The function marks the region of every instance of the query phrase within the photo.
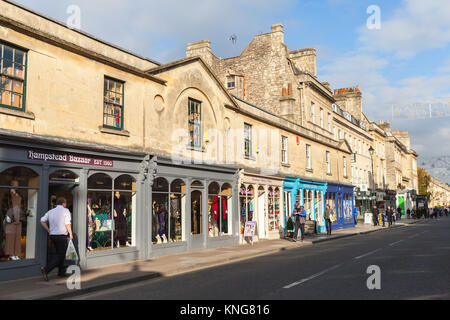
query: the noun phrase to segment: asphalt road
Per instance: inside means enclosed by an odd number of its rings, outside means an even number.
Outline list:
[[[428,220],[402,228],[397,228],[318,244],[282,252],[249,260],[165,278],[158,279],[81,296],[75,299],[98,300],[132,299],[143,300],[257,300],[360,299],[446,299],[450,299],[450,218],[443,217],[438,220]],[[369,290],[367,286],[368,279],[373,274],[366,271],[371,266],[378,266],[380,271],[380,281],[381,289]]]

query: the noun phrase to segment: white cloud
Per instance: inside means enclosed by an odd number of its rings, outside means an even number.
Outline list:
[[[359,28],[359,40],[362,45],[362,49],[370,51],[393,53],[395,57],[401,59],[410,58],[423,51],[433,49],[446,47],[450,42],[450,1],[446,0],[403,0],[403,4],[395,13],[391,18],[385,19],[382,8],[382,13],[381,30],[370,30],[364,27]]]

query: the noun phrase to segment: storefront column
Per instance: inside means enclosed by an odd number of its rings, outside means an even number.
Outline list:
[[[37,210],[36,225],[37,229],[36,236],[36,241],[35,256],[37,261],[44,267],[47,263],[48,240],[49,238],[48,234],[45,230],[40,224],[40,220],[45,214],[48,210],[48,205],[49,171],[49,165],[44,165],[39,178],[39,186],[38,203],[37,205],[40,210]]]
[[[78,238],[78,242],[80,258],[80,267],[87,267],[86,243],[87,235],[87,193],[88,187],[87,183],[88,179],[88,169],[80,169],[80,183],[78,191],[78,212],[76,215],[74,212],[74,219],[77,219],[78,229],[76,230]]]
[[[316,218],[315,203],[315,192],[316,194],[315,190],[311,190],[312,194],[312,209],[311,207],[313,219],[314,221],[318,221],[316,220],[317,216]]]
[[[191,186],[193,182],[192,178],[187,178],[186,181],[186,206],[185,210],[186,214],[185,225],[184,227],[186,231],[186,239],[185,239],[187,243],[187,250],[190,251],[192,250],[192,243],[193,239],[192,234],[192,228],[191,223],[192,219],[191,214],[191,209],[192,201],[191,196],[192,190]]]

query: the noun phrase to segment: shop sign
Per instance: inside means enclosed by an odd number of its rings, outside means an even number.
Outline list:
[[[114,167],[114,161],[112,160],[99,159],[75,155],[71,154],[51,152],[46,151],[28,150],[27,154],[29,160],[38,160],[48,162],[54,162],[74,164],[91,166],[106,167]]]

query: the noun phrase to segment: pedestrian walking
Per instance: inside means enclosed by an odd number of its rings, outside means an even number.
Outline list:
[[[407,214],[407,219],[411,219],[411,211],[408,207]]]
[[[397,210],[396,220],[399,220],[397,221],[401,220],[402,212],[402,211],[401,207],[398,207]]]
[[[298,232],[301,231],[301,240],[303,243],[304,239],[304,234],[306,219],[306,212],[303,206],[301,206],[299,202],[296,202],[294,210],[295,222],[295,228],[294,237],[293,241],[296,242],[298,237]]]
[[[327,235],[331,235],[332,231],[332,216],[334,213],[329,204],[326,205],[325,216],[324,216],[325,218],[327,232]]]
[[[386,213],[388,220],[388,224],[390,228],[392,226],[395,215],[393,210],[389,205]]]
[[[358,207],[354,207],[353,210],[353,212],[355,227],[358,223],[358,218],[359,214]]]
[[[374,226],[375,226],[379,225],[378,220],[379,211],[377,206],[375,204],[373,207],[372,218],[373,216],[373,222]]]
[[[48,281],[48,275],[54,268],[58,267],[58,276],[62,277],[66,277],[66,269],[64,265],[65,255],[68,245],[68,239],[73,240],[73,237],[71,225],[71,212],[66,208],[67,202],[65,198],[62,197],[57,199],[57,207],[47,212],[41,220],[42,227],[48,232],[56,250],[56,255],[52,257],[52,258],[45,268],[40,268],[45,281]]]

